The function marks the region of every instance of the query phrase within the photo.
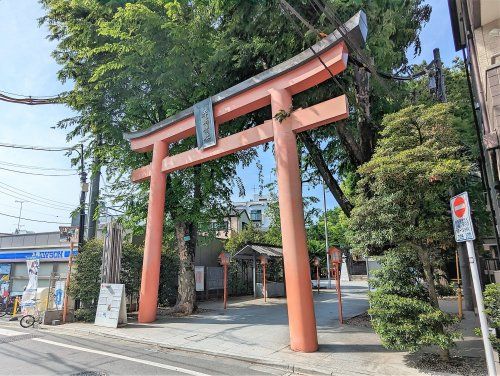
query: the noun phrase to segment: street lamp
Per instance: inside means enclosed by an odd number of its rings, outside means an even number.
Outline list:
[[[316,268],[317,289],[318,295],[320,291],[320,282],[319,267],[321,262],[319,257],[315,256],[313,259],[313,264]]]
[[[228,266],[230,263],[231,257],[230,253],[226,252],[221,252],[219,255],[218,260],[219,258],[219,263],[223,266],[224,274],[224,309],[228,308],[227,307],[227,274]]]
[[[340,278],[340,266],[342,263],[342,252],[339,248],[335,247],[331,247],[328,252],[330,256],[330,259],[334,267],[334,271],[336,283],[336,289],[338,297],[338,301],[339,319],[340,324],[343,324],[342,303],[341,293]]]
[[[268,256],[266,255],[260,255],[259,258],[260,261],[263,269],[263,292],[264,300],[266,303],[267,299],[267,295],[266,278],[266,267],[268,263]]]

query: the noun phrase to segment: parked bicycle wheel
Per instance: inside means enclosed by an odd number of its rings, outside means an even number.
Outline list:
[[[28,328],[34,325],[35,321],[35,317],[32,315],[26,315],[22,317],[20,321],[20,325],[24,328]]]

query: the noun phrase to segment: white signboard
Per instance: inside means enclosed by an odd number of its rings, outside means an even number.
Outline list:
[[[471,241],[475,239],[475,234],[471,217],[471,215],[468,194],[465,192],[453,197],[450,201],[455,237],[456,242],[460,242]]]
[[[125,292],[125,288],[123,284],[111,284],[103,283],[101,285],[95,321],[95,325],[115,328],[119,325],[127,323]]]
[[[61,226],[59,227],[60,233],[60,242],[64,242],[62,243],[69,242],[78,243],[79,232],[79,228],[75,226]]]
[[[55,309],[60,310],[64,309],[63,308],[65,290],[65,281],[57,281],[55,282],[54,295],[54,303]]]
[[[36,299],[38,284],[38,276],[40,260],[38,259],[27,259],[26,261],[28,272],[28,282],[23,293],[21,301],[21,312],[24,314],[33,314],[35,309]]]
[[[196,291],[204,291],[204,266],[195,266],[195,275],[196,287]]]

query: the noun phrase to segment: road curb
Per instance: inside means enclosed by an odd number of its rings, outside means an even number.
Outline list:
[[[211,356],[217,357],[221,357],[267,366],[273,367],[294,373],[321,375],[331,375],[338,374],[334,371],[324,371],[313,368],[298,366],[291,364],[286,364],[282,362],[277,362],[256,358],[218,352],[214,351],[197,349],[184,346],[163,344],[143,339],[132,338],[108,333],[95,332],[91,330],[83,329],[60,329],[57,327],[47,326],[43,326],[37,330],[72,335],[68,332],[75,334],[98,335],[103,337],[122,340],[130,342],[156,346],[163,349],[172,350],[176,350]]]

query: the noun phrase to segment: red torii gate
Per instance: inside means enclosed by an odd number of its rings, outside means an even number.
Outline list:
[[[166,183],[166,174],[192,166],[270,141],[274,141],[285,273],[291,348],[296,351],[312,352],[317,350],[318,345],[305,230],[298,154],[295,134],[340,120],[348,117],[348,104],[345,95],[340,96],[307,108],[294,111],[283,119],[275,119],[278,113],[289,112],[292,107],[292,96],[314,86],[343,71],[347,65],[347,49],[341,37],[346,35],[362,45],[366,37],[366,17],[361,11],[342,26],[342,32],[336,31],[299,55],[210,98],[203,108],[213,111],[215,133],[221,124],[270,104],[273,118],[260,125],[218,140],[214,139],[215,145],[201,149],[194,149],[174,155],[168,156],[169,144],[196,135],[197,127],[195,120],[196,105],[147,129],[124,135],[130,141],[132,150],[139,152],[153,151],[152,163],[133,171],[131,179],[135,182],[150,179],[150,189],[142,276],[140,293],[139,322],[147,323],[156,320]],[[211,139],[207,129],[200,127],[197,132]]]

